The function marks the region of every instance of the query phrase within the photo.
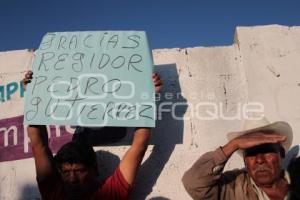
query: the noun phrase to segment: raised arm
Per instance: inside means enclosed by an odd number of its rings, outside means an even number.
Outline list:
[[[52,174],[54,168],[53,162],[53,158],[52,153],[48,145],[48,136],[46,126],[29,125],[27,129],[28,131],[27,130],[29,139],[30,137],[31,146],[35,162],[37,178],[40,181],[51,174]],[[33,74],[32,71],[27,71],[25,75],[23,80],[25,89],[26,91],[27,84],[31,82]]]
[[[199,158],[193,165],[190,169],[185,172],[182,181],[185,188],[188,194],[194,199],[218,199],[219,188],[218,184],[220,180],[223,169],[228,159],[223,152],[221,148],[219,148],[214,151],[206,153]]]
[[[29,138],[30,138],[32,150],[35,162],[37,178],[38,181],[42,181],[45,177],[47,177],[53,173],[54,166],[53,163],[53,157],[50,149],[48,145],[48,138],[46,126],[41,126],[29,125],[27,129]]]
[[[134,135],[134,138],[131,146],[124,156],[120,163],[120,169],[124,177],[129,184],[132,185],[134,181],[144,156],[145,152],[147,149],[151,133],[151,129],[149,128],[136,128]],[[152,76],[152,80],[155,87],[155,92],[158,93],[161,91],[162,83],[159,74],[153,72]]]
[[[243,150],[258,145],[266,143],[276,143],[284,141],[286,139],[285,136],[275,135],[252,134],[250,135],[244,135],[234,139],[230,141],[222,147],[217,148],[215,151],[206,153],[199,158],[188,171],[186,171],[182,179],[183,184],[186,190],[193,199],[223,199],[223,195],[228,195],[235,192],[231,189],[235,187],[227,185],[230,183],[226,181],[229,177],[237,176],[240,172],[239,170],[231,171],[227,172],[227,174],[222,173],[225,165],[227,161],[234,152],[238,150]],[[222,194],[219,193],[223,191]]]
[[[134,181],[139,168],[144,156],[146,149],[147,151],[148,143],[150,138],[151,132],[150,128],[136,128],[134,135],[133,141],[131,146],[124,156],[120,163],[120,170],[122,173],[126,181],[131,185],[132,185]]]

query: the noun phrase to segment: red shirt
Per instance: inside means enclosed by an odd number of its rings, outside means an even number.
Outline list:
[[[117,168],[114,172],[112,176],[108,177],[102,184],[99,183],[98,189],[85,200],[100,200],[98,199],[105,200],[124,200],[128,199],[129,192],[131,191],[131,186],[127,182],[123,176],[119,168]],[[63,182],[61,178],[60,174],[56,173],[58,174],[50,176],[42,181],[38,182],[38,186],[43,200],[67,200],[67,193],[65,192]]]

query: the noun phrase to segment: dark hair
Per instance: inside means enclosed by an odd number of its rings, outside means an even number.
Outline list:
[[[54,161],[59,170],[60,169],[61,169],[62,164],[65,163],[78,164],[82,164],[86,166],[84,167],[91,168],[92,168],[96,166],[96,156],[95,152],[91,146],[87,144],[83,143],[77,142],[72,141],[72,142],[67,143],[61,147],[61,148],[54,157]]]

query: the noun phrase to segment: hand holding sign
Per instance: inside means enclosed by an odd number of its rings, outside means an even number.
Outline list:
[[[25,123],[30,124],[44,124],[98,126],[120,126],[153,127],[155,124],[155,113],[154,90],[151,78],[153,63],[146,37],[144,32],[82,32],[50,33],[45,35],[39,48],[36,53],[35,59],[32,68],[35,76],[29,86],[26,98],[25,117]],[[154,78],[155,84],[159,86],[161,83]]]

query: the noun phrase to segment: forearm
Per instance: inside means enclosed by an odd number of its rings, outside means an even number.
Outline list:
[[[146,150],[148,146],[149,141],[151,136],[151,129],[149,128],[136,128],[134,135],[133,141],[131,147],[133,149],[138,150],[142,152]]]
[[[144,156],[146,149],[147,151],[148,143],[150,138],[151,132],[150,128],[137,128],[135,131],[133,141],[131,146],[122,159],[120,165],[120,169],[125,178],[128,183],[132,185],[135,179],[136,175]]]
[[[131,146],[127,153],[127,154],[132,152],[132,155],[136,155],[132,158],[135,159],[136,159],[136,167],[138,168],[143,159],[145,153],[147,149],[151,134],[151,132],[150,128],[139,128],[135,130],[133,141]]]
[[[41,180],[52,173],[53,167],[53,163],[52,159],[53,159],[52,153],[48,145],[48,138],[46,126],[34,126],[30,125],[29,127],[28,125],[28,137],[30,138],[32,150],[35,162],[37,178],[39,180]]]
[[[202,199],[206,197],[217,197],[218,191],[219,190],[218,185],[221,181],[221,175],[224,167],[228,159],[220,147],[213,152],[209,152],[201,156],[193,165],[183,176],[182,181],[186,190],[193,199]]]
[[[29,125],[27,129],[29,140],[30,138],[31,146],[34,148],[39,147],[43,147],[48,146],[48,138],[47,129],[45,125]]]
[[[223,154],[224,153],[227,158],[231,158],[230,157],[233,153],[239,149],[238,144],[236,141],[237,140],[232,140],[230,141],[225,145],[222,147]]]

